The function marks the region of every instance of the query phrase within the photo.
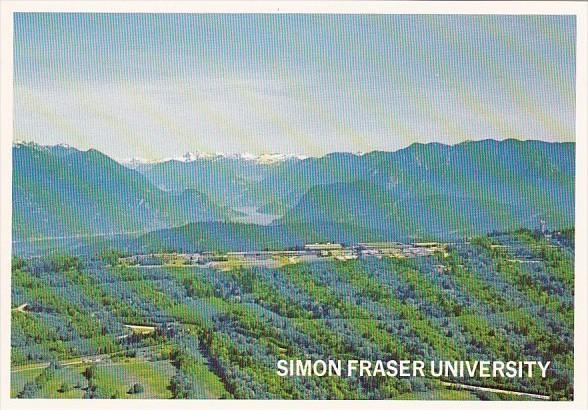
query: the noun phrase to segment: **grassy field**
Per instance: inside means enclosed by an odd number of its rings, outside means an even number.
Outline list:
[[[195,385],[195,389],[198,397],[216,399],[222,397],[226,390],[218,376],[211,372],[207,365],[204,363],[196,363],[194,367],[193,378]]]
[[[176,370],[169,361],[161,361],[151,362],[128,359],[124,362],[105,363],[97,365],[97,374],[96,378],[97,384],[112,393],[117,392],[119,398],[171,398],[171,393],[168,388],[170,379]],[[82,373],[88,365],[76,365],[60,368],[56,373],[41,389],[41,396],[49,398],[82,398],[87,382]],[[41,373],[43,369],[33,369],[11,373],[11,397],[16,397],[27,381],[32,381]],[[144,389],[143,393],[133,394],[127,393],[131,386],[136,383],[143,385]],[[73,387],[67,392],[58,391],[64,382]]]
[[[26,382],[34,380],[42,371],[42,369],[31,369],[11,373],[11,377],[10,392],[12,398],[17,397],[18,393],[22,390]]]
[[[103,386],[110,391],[116,391],[119,398],[138,398],[142,399],[155,398],[170,398],[171,394],[168,389],[170,377],[173,375],[175,370],[169,361],[147,362],[142,362],[132,361],[128,363],[122,363],[106,364],[98,367],[97,379],[100,386]],[[127,394],[128,390],[136,383],[144,385],[144,392],[135,394]]]
[[[479,400],[477,396],[470,391],[445,389],[439,387],[438,390],[423,392],[415,392],[407,393],[398,397],[399,400]]]

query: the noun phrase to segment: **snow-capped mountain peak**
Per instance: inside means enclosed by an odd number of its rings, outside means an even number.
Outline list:
[[[25,147],[39,149],[46,148],[46,147],[32,141],[17,140],[13,142],[13,147],[16,148],[20,148]]]
[[[206,153],[198,151],[194,152],[187,152],[180,157],[175,159],[175,160],[183,162],[190,162],[201,159],[211,159],[216,157],[217,155],[216,154]]]
[[[274,153],[272,154],[263,154],[257,157],[256,160],[258,163],[267,164],[282,162],[293,159],[302,160],[309,157],[301,155],[293,154],[286,154]]]
[[[144,159],[136,157],[122,161],[126,164],[132,165],[136,165],[160,163],[171,161],[175,161],[187,163],[199,160],[215,160],[228,159],[254,162],[260,164],[266,165],[283,162],[288,160],[295,159],[301,160],[307,158],[307,156],[292,154],[271,153],[258,155],[252,154],[247,152],[243,153],[208,153],[198,151],[194,152],[187,152],[179,157],[159,159],[155,160]]]
[[[304,160],[309,156],[287,153],[273,153],[253,154],[248,152],[238,153],[225,153],[221,152],[211,153],[199,151],[189,151],[178,157],[172,157],[153,159],[138,157],[134,157],[120,160],[121,163],[132,166],[137,166],[162,163],[173,161],[188,163],[200,160],[208,160],[212,161],[226,159],[251,162],[262,165],[267,165],[276,164],[291,160]],[[18,140],[13,142],[13,147],[16,148],[26,147],[41,150],[50,150],[64,153],[80,151],[69,144],[63,143],[52,145],[41,145],[35,142],[23,141]]]
[[[80,150],[70,145],[65,143],[61,143],[50,145],[42,145],[38,143],[30,141],[17,140],[13,142],[13,148],[19,149],[22,148],[26,148],[33,149],[39,151],[50,151],[54,153],[58,153],[67,154],[75,152],[79,152]]]

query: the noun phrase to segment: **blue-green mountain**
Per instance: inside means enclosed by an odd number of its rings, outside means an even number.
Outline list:
[[[13,148],[13,240],[33,238],[107,234],[125,232],[146,232],[154,229],[181,225],[195,221],[223,219],[227,217],[227,210],[211,203],[205,195],[194,190],[165,191],[158,188],[141,174],[122,165],[96,150],[81,151],[74,148],[62,146],[45,147],[34,144],[16,144]]]
[[[149,246],[189,249],[246,249],[296,246],[306,242],[327,240],[348,242],[373,240],[446,239],[522,228],[536,228],[541,220],[551,229],[574,226],[575,144],[511,140],[483,140],[450,146],[441,144],[415,144],[394,152],[375,151],[365,154],[334,153],[318,158],[287,157],[283,160],[266,162],[244,157],[210,156],[181,161],[173,160],[148,164],[121,164],[95,150],[81,151],[72,148],[14,145],[14,236],[20,238],[98,233],[153,231],[139,239]],[[238,208],[246,206],[277,217],[270,225],[237,224]]]
[[[509,230],[521,227],[536,227],[541,219],[552,227],[572,226],[574,222],[574,144],[558,144],[535,141],[501,141],[486,140],[450,146],[435,144],[416,144],[396,152],[373,152],[358,158],[334,155],[330,159],[331,165],[325,166],[340,173],[323,174],[326,183],[308,189],[285,214],[281,223],[292,223],[306,221],[312,223],[331,222],[356,224],[377,232],[384,232],[402,236],[414,236],[451,237],[484,233],[494,230]],[[302,170],[298,175],[306,176]]]

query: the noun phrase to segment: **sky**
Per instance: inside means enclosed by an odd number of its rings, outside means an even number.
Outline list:
[[[466,140],[518,138],[563,141],[575,141],[575,16],[370,15],[256,14],[118,14],[15,13],[14,55],[15,84],[14,139],[49,145],[64,143],[83,149],[95,148],[117,159],[136,157],[154,159],[178,156],[189,151],[236,153],[291,153],[317,156],[332,152],[394,151],[415,142],[457,143]]]

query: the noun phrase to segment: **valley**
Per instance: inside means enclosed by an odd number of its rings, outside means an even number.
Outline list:
[[[575,147],[574,143],[551,143],[529,140],[483,140],[465,142],[451,146],[439,144],[415,144],[394,152],[376,151],[364,154],[334,153],[321,157],[283,156],[269,162],[253,157],[231,156],[202,156],[152,163],[131,163],[119,162],[95,150],[81,151],[76,148],[19,143],[14,145],[13,201],[14,205],[13,242],[53,238],[141,232],[147,243],[164,239],[173,241],[175,247],[209,247],[201,238],[210,237],[212,249],[226,238],[234,242],[225,245],[235,251],[250,247],[264,248],[263,239],[267,239],[269,247],[289,247],[311,242],[344,242],[450,240],[492,232],[536,227],[541,219],[552,229],[573,225]]]

